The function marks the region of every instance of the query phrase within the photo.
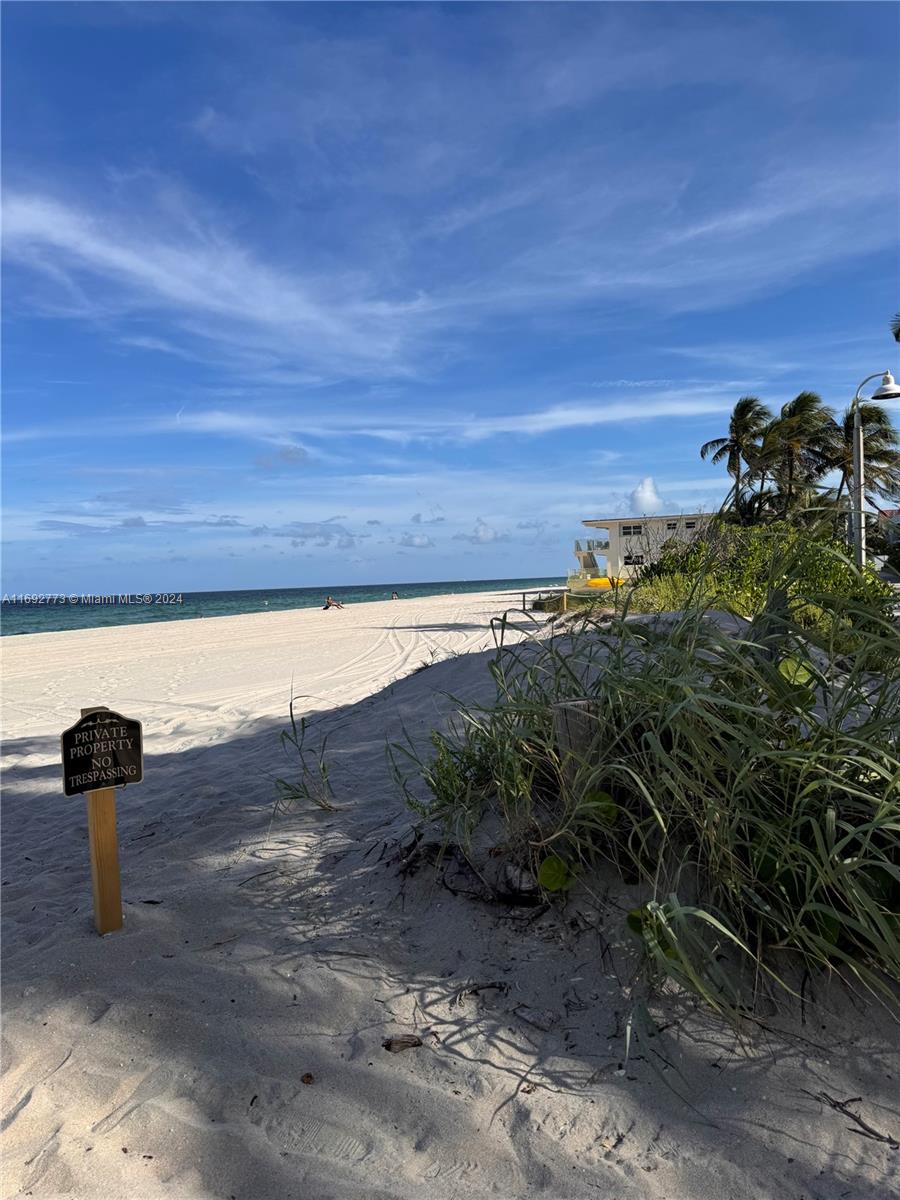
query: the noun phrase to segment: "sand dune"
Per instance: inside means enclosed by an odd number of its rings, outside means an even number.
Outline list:
[[[407,738],[420,747],[454,709],[449,695],[490,698],[489,621],[515,599],[492,593],[362,605],[331,613],[309,610],[4,639],[3,942],[3,1194],[10,1196],[267,1200],[502,1197],[714,1198],[881,1199],[898,1188],[897,1035],[877,1014],[863,1018],[839,988],[813,987],[823,1007],[803,1025],[770,1025],[745,1047],[683,1000],[672,1000],[670,1031],[623,1066],[627,998],[616,974],[615,929],[589,930],[570,914],[491,906],[441,888],[427,867],[405,877],[397,871],[398,844],[410,825],[386,761],[385,741]],[[102,940],[92,931],[84,801],[61,796],[58,737],[84,706],[102,703],[145,722],[145,782],[118,795],[126,928]],[[278,745],[292,688],[319,741],[327,734],[337,811],[306,810],[273,819],[274,779],[292,770]],[[390,1054],[383,1039],[415,1033],[422,1045]]]

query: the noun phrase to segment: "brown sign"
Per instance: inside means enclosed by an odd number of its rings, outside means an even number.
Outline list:
[[[68,796],[141,782],[143,776],[142,733],[141,723],[106,709],[90,712],[65,732],[61,736],[64,792]]]

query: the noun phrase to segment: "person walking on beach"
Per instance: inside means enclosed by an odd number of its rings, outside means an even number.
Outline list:
[[[332,608],[343,609],[344,605],[329,595],[326,598],[323,609],[327,610]]]
[[[399,594],[395,591],[393,591],[391,597],[392,601],[393,600],[399,599]]]

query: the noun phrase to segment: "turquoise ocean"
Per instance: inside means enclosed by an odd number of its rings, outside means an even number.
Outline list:
[[[173,593],[96,596],[81,594],[26,597],[4,594],[0,608],[0,635],[13,635],[284,610],[321,607],[328,594],[345,604],[389,600],[394,590],[403,599],[492,591],[510,593],[510,607],[514,606],[517,591],[520,604],[522,590],[556,587],[566,584],[563,577],[374,584],[368,585]]]

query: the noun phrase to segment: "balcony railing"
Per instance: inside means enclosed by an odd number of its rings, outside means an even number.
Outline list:
[[[575,553],[590,553],[595,552],[606,553],[609,549],[609,540],[593,539],[583,539],[575,541]]]

